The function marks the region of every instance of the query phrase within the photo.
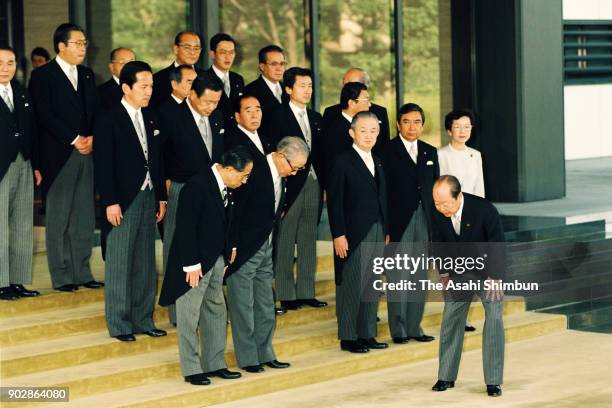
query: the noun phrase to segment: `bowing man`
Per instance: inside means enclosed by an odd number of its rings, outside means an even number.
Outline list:
[[[178,342],[181,368],[186,381],[194,385],[206,385],[210,383],[209,377],[214,376],[226,379],[240,378],[241,373],[228,371],[224,357],[226,338],[227,311],[222,288],[225,265],[230,261],[231,250],[228,246],[227,234],[231,220],[232,203],[228,196],[228,189],[235,189],[246,183],[253,168],[253,162],[249,151],[243,147],[236,147],[223,154],[212,166],[205,165],[181,190],[178,209],[176,234],[173,241],[160,298],[160,305],[176,304]],[[202,354],[197,353],[199,348],[197,330],[199,325]]]

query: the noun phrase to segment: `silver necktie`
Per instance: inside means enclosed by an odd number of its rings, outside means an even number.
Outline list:
[[[412,159],[415,164],[417,163],[417,150],[416,143],[412,143],[410,150],[410,155]]]
[[[146,138],[138,117],[137,113],[134,117],[134,124],[136,132],[140,140],[143,150],[145,157],[148,161],[148,157],[147,142]]]
[[[78,77],[77,70],[76,66],[72,65],[70,68],[69,73],[69,79],[73,86],[73,87],[75,90],[76,91],[78,87]]]
[[[275,88],[275,90],[274,94],[279,103],[282,103],[282,90],[280,86],[280,84],[277,84]]]
[[[206,117],[202,116],[201,117],[197,125],[204,142],[210,158],[212,159],[212,141],[209,133],[208,128],[206,121]]]
[[[4,87],[6,88],[3,89],[2,98],[6,104],[10,112],[13,112],[14,110],[14,106],[9,96],[8,92],[8,88]]]
[[[311,144],[312,144],[310,129],[309,128],[306,117],[306,110],[301,110],[299,113],[299,123],[306,142],[309,148],[312,148]]]
[[[229,73],[225,75],[223,79],[224,89],[225,92],[228,97],[230,96],[231,88],[230,84]]]

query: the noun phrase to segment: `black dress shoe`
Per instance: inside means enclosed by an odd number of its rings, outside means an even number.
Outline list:
[[[374,338],[371,338],[367,339],[358,339],[358,342],[370,349],[384,349],[388,348],[389,345],[386,343],[379,342]]]
[[[430,342],[434,340],[434,338],[433,336],[425,335],[423,333],[423,335],[416,337],[408,336],[408,339],[413,339],[419,342]]]
[[[184,376],[185,382],[188,382],[193,385],[208,385],[210,384],[210,380],[203,374],[193,374],[195,375]]]
[[[18,297],[35,297],[40,295],[40,292],[33,290],[27,290],[23,285],[19,284],[10,284],[11,287]]]
[[[153,330],[144,331],[143,334],[145,334],[151,337],[162,337],[167,335],[167,332],[163,330],[159,329],[151,329]]]
[[[408,337],[393,337],[393,339],[392,339],[395,344],[404,344],[409,342],[410,338]]]
[[[61,286],[54,289],[56,290],[64,292],[71,292],[76,291],[78,290],[78,286],[73,284],[68,284]]]
[[[93,280],[82,285],[87,288],[94,289],[104,287],[104,283]]]
[[[136,340],[135,336],[132,334],[125,334],[121,335],[113,336],[117,339],[124,342],[132,342]]]
[[[250,373],[259,373],[264,371],[264,369],[262,365],[260,364],[256,364],[258,365],[255,365],[243,367],[243,371],[244,370]]]
[[[218,377],[224,379],[236,379],[241,377],[242,376],[240,372],[236,372],[230,371],[226,368],[223,368],[218,370],[210,372],[204,373],[205,376],[210,377]]]
[[[311,298],[313,299],[298,299],[297,302],[302,305],[317,308],[328,306],[328,303],[324,301],[320,301],[315,298]]]
[[[4,287],[0,288],[0,299],[3,300],[17,300],[19,297],[17,293],[15,292],[11,286],[6,286],[8,287]]]
[[[476,328],[475,327],[470,325],[466,325],[465,328],[465,332],[472,332],[476,331]]]
[[[285,301],[282,301],[280,302],[281,306],[281,308],[285,308],[287,310],[297,310],[300,306],[300,305],[299,301],[293,300],[289,300]]]
[[[369,348],[366,346],[354,340],[341,340],[340,344],[341,350],[347,351],[353,353],[365,353],[369,352]]]
[[[502,395],[502,390],[500,386],[498,385],[487,385],[487,392],[488,396],[494,397],[498,397]]]
[[[290,363],[285,362],[281,362],[277,360],[273,360],[265,363],[263,363],[267,366],[271,368],[278,369],[288,368],[290,365]]]
[[[278,315],[283,315],[287,313],[287,309],[285,307],[281,307],[279,308],[275,308],[275,314]]]
[[[455,382],[453,381],[448,381],[438,380],[434,385],[432,388],[433,391],[445,391],[450,388],[454,388]]]

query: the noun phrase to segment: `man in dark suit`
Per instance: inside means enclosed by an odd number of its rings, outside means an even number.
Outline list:
[[[40,294],[36,291],[26,289],[23,285],[32,283],[33,225],[33,216],[32,205],[34,188],[32,175],[37,166],[35,155],[36,151],[36,132],[33,110],[28,92],[14,78],[17,66],[16,55],[13,49],[0,44],[0,300],[15,300],[21,297],[32,297]],[[36,185],[41,183],[41,173],[35,170]]]
[[[385,173],[379,159],[371,152],[379,132],[378,118],[372,112],[362,111],[353,116],[350,133],[355,143],[349,149],[339,154],[333,167],[328,185],[328,208],[330,227],[333,238],[336,288],[336,312],[338,323],[338,333],[341,349],[355,353],[364,353],[370,350],[387,348],[388,344],[376,341],[378,293],[371,293],[373,276],[365,267],[366,261],[382,254],[387,226],[387,213]]]
[[[284,100],[286,101],[287,96],[284,92],[282,81],[286,66],[283,48],[276,45],[269,45],[259,50],[258,56],[261,75],[255,80],[247,85],[245,89],[246,93],[257,97],[261,105],[262,113],[262,123],[260,129],[265,134],[269,134],[275,130],[275,123],[274,119],[277,113],[280,109]]]
[[[315,299],[316,247],[317,231],[322,203],[322,194],[319,182],[319,174],[324,174],[323,151],[321,125],[321,115],[307,107],[312,95],[312,73],[309,69],[294,67],[285,72],[283,82],[290,100],[281,106],[273,121],[279,133],[277,140],[287,136],[298,136],[305,141],[311,152],[310,159],[305,169],[287,180],[286,203],[286,214],[280,225],[276,247],[274,267],[276,295],[284,309],[294,310],[303,305],[314,307],[324,307],[328,303]],[[297,244],[297,283],[293,275],[294,253]]]
[[[463,257],[469,249],[476,248],[480,257],[484,253],[488,255],[487,264],[484,270],[461,274],[446,270],[441,270],[441,281],[445,288],[445,303],[441,327],[438,380],[432,388],[435,391],[443,391],[454,387],[459,367],[465,331],[464,329],[471,301],[477,291],[485,310],[485,322],[483,334],[483,363],[485,382],[489,396],[501,396],[502,392],[504,358],[503,291],[500,285],[504,276],[505,254],[502,244],[490,244],[483,250],[483,243],[504,243],[504,235],[501,219],[495,207],[485,199],[466,193],[462,193],[460,183],[454,176],[443,175],[435,183],[433,189],[433,198],[436,211],[434,215],[435,226],[433,238],[434,242],[453,243],[456,249],[451,248],[447,251],[458,252]],[[453,289],[451,283],[456,282],[470,283],[468,281],[478,282],[482,290],[478,291]]]
[[[173,52],[175,56],[175,61],[167,67],[154,74],[154,90],[151,102],[151,107],[155,108],[167,101],[172,93],[172,89],[170,77],[170,72],[176,67],[180,65],[188,65],[194,68],[198,75],[205,72],[195,65],[198,61],[200,57],[202,49],[201,40],[199,34],[189,31],[182,31],[175,36],[173,48]]]
[[[380,105],[370,103],[369,110],[375,114],[379,118],[380,133],[376,144],[373,151],[377,156],[380,152],[380,149],[384,143],[390,139],[389,119],[386,108]],[[343,86],[350,82],[359,82],[369,87],[369,76],[365,70],[358,68],[351,68],[344,74],[342,82]],[[323,118],[326,123],[329,115],[331,117],[338,116],[343,109],[340,104],[327,107],[324,112]]]
[[[185,183],[203,167],[208,167],[213,163],[218,162],[224,150],[224,133],[222,113],[216,108],[221,97],[221,88],[215,79],[211,78],[209,74],[204,74],[195,80],[187,100],[173,108],[157,109],[164,136],[163,148],[166,183],[168,194],[168,207],[164,222],[163,265],[165,270],[176,225],[176,214],[179,194]],[[176,324],[174,309],[170,307],[170,322]]]
[[[193,83],[198,76],[194,68],[188,65],[179,65],[171,70],[169,74],[169,78],[172,88],[172,92],[169,98],[158,107],[160,111],[165,109],[168,105],[173,106],[181,104],[191,93]]]
[[[341,110],[326,114],[323,118],[323,128],[325,144],[325,161],[328,175],[338,156],[345,151],[350,149],[354,141],[349,134],[349,130],[351,126],[352,119],[357,113],[369,110],[370,104],[369,96],[367,86],[359,82],[349,82],[343,86],[340,98],[340,104]]]
[[[416,257],[427,253],[428,245],[431,239],[433,206],[431,191],[434,182],[439,175],[439,166],[436,148],[420,140],[425,121],[425,114],[421,107],[413,103],[407,103],[400,108],[397,115],[398,136],[384,145],[381,151],[381,157],[385,172],[388,189],[389,236],[391,242],[400,243],[404,250]],[[428,342],[435,339],[431,336],[425,335],[420,325],[423,316],[426,291],[420,291],[413,293],[389,291],[388,313],[390,330],[394,343],[401,344],[413,339],[420,342]],[[422,268],[416,271],[392,271],[386,275],[390,282],[398,282],[409,280],[417,282],[422,279],[427,279],[427,268]]]
[[[93,244],[95,220],[94,211],[93,161],[91,156],[93,139],[92,131],[98,100],[93,71],[81,65],[85,57],[88,43],[83,30],[75,25],[66,22],[56,29],[53,40],[57,55],[54,60],[33,71],[30,83],[30,90],[34,104],[39,132],[41,159],[41,171],[43,175],[42,192],[46,200],[46,242],[48,263],[54,289],[62,291],[74,291],[81,285],[90,288],[103,287],[102,283],[94,281],[90,267],[90,260]]]
[[[123,93],[119,84],[119,78],[121,70],[126,63],[137,59],[134,53],[130,48],[120,47],[111,51],[110,56],[110,62],[108,66],[112,76],[109,80],[98,87],[98,91],[100,103],[104,109],[108,109],[115,104],[120,102],[123,96]]]
[[[275,312],[272,288],[273,268],[273,259],[272,255],[274,234],[283,210],[284,192],[284,178],[295,174],[306,165],[308,158],[308,147],[302,139],[295,137],[287,137],[280,141],[275,152],[264,154],[262,144],[256,132],[261,120],[261,111],[256,97],[244,96],[238,99],[236,109],[236,119],[238,126],[230,144],[241,144],[249,150],[253,159],[254,166],[247,185],[238,190],[234,195],[236,205],[230,237],[232,252],[231,258],[234,262],[229,265],[227,273],[228,304],[235,352],[238,366],[249,372],[258,373],[264,370],[263,365],[277,369],[289,367],[288,363],[279,362],[276,358],[272,345],[275,322]]]
[[[48,63],[51,59],[49,52],[45,48],[41,47],[36,47],[31,51],[30,58],[32,70],[37,68]]]
[[[209,56],[213,62],[207,72],[213,75],[217,78],[223,90],[223,94],[219,106],[224,115],[224,121],[227,128],[235,126],[233,107],[236,100],[245,92],[244,87],[244,79],[240,74],[230,71],[236,56],[236,42],[231,36],[225,33],[216,33],[210,40],[210,47]]]
[[[144,333],[152,337],[166,336],[166,332],[155,328],[153,320],[157,281],[155,265],[155,225],[164,218],[167,197],[163,182],[163,169],[160,128],[153,110],[147,108],[152,94],[153,76],[150,66],[142,61],[132,61],[123,66],[120,81],[124,96],[120,103],[115,105],[96,120],[94,149],[97,186],[105,218],[102,228],[102,240],[106,242],[105,261],[106,288],[105,292],[106,320],[110,335],[121,341],[135,341],[135,333]]]
[[[240,373],[228,371],[224,356],[226,341],[227,310],[222,288],[225,264],[230,262],[227,233],[231,220],[232,203],[228,196],[228,189],[237,189],[248,180],[253,167],[251,155],[245,147],[237,147],[223,154],[218,161],[210,166],[204,166],[185,186],[181,192],[177,217],[177,228],[160,297],[160,304],[164,306],[176,303],[178,320],[177,331],[181,369],[186,381],[194,385],[206,385],[210,383],[209,376],[231,379],[242,377]],[[198,353],[198,324],[201,341],[202,354]]]

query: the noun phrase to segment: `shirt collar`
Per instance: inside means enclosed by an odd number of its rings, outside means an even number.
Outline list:
[[[396,136],[399,137],[403,143],[408,152],[409,152],[414,144],[417,149],[417,153],[418,151],[418,139],[412,142],[407,140],[403,137],[400,135]]]
[[[257,136],[258,138],[258,131],[252,132],[246,129],[240,125],[238,124],[237,126],[240,130],[248,135],[253,136]]]
[[[12,91],[11,82],[9,81],[6,85],[0,84],[0,93],[4,93],[3,92],[5,88],[8,90],[8,94],[11,95],[12,95]]]
[[[353,144],[352,146],[354,149],[364,161],[366,160],[371,161],[373,160],[371,151],[368,152],[364,151],[358,147],[356,146],[358,145]]]
[[[120,81],[119,78],[114,75],[112,75],[112,79],[115,81],[117,85],[120,85]]]
[[[141,112],[141,108],[136,109],[129,104],[125,99],[126,98],[122,98],[121,101],[122,104],[127,111],[129,116],[133,120],[139,117],[139,113]]]
[[[217,76],[223,80],[226,76],[229,76],[229,71],[226,73],[217,68],[213,63],[212,68],[213,70]]]
[[[296,105],[291,101],[289,101],[289,105],[291,109],[296,117],[299,117],[300,112],[307,112],[305,107],[303,108],[301,108]]]
[[[276,89],[277,89],[280,87],[280,83],[278,82],[274,83],[268,79],[262,74],[263,75],[261,75],[263,79],[272,92],[274,93]],[[282,89],[281,90],[282,92]]]
[[[271,153],[266,156],[266,157],[268,164],[270,168],[273,180],[276,182],[281,178],[277,168],[276,167],[275,162],[274,164],[272,153]]]
[[[461,203],[459,208],[457,212],[451,216],[456,220],[461,221],[462,213],[465,201],[463,194],[462,193]]]
[[[173,94],[171,92],[171,97],[174,99],[177,104],[180,104],[184,101],[180,99]]]
[[[349,115],[342,111],[342,113],[341,111],[343,117],[351,123],[353,118]]]
[[[199,114],[192,106],[189,100],[189,98],[186,98],[186,102],[191,112],[196,123],[196,124],[199,123],[199,122],[203,115]]]
[[[222,198],[223,196],[223,190],[227,188],[217,168],[217,164],[216,163],[211,166],[211,168],[217,182]]]
[[[76,67],[76,65],[71,64],[62,59],[58,54],[56,57],[56,61],[64,73],[68,74],[69,73],[71,68],[74,67]]]

